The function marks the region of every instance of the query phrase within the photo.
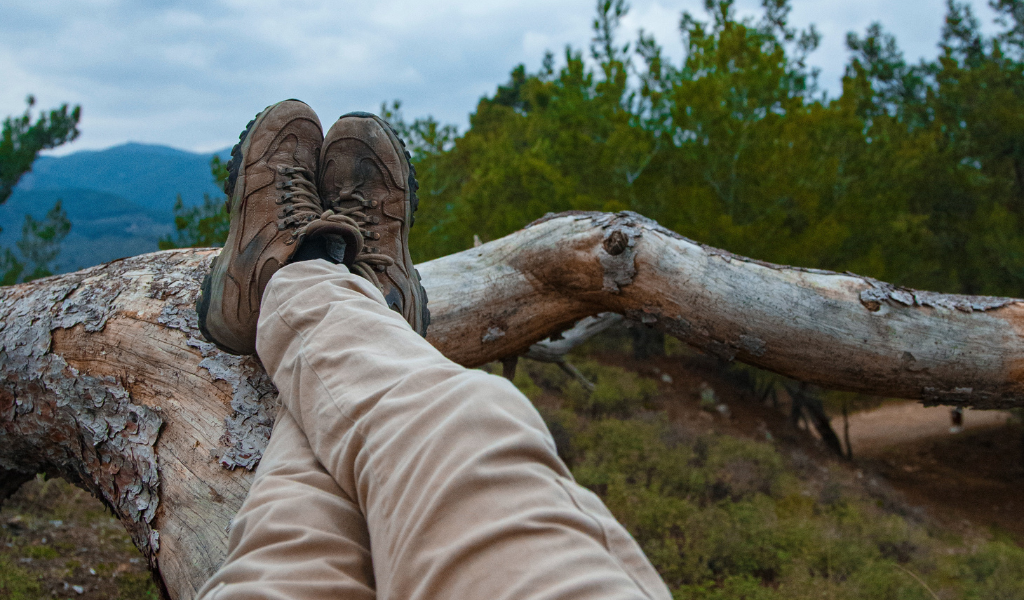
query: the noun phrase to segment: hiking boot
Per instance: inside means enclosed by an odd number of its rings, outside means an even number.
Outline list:
[[[352,272],[371,281],[381,290],[388,306],[403,316],[420,335],[425,335],[429,320],[426,295],[409,254],[407,241],[417,203],[415,173],[403,143],[387,122],[370,113],[354,112],[342,116],[328,131],[322,147],[317,188],[325,208],[352,219],[358,224],[359,234],[347,248],[344,262]]]
[[[203,282],[197,304],[199,327],[205,338],[226,352],[237,354],[255,354],[256,329],[263,292],[272,275],[294,258],[299,249],[315,248],[327,259],[326,251],[341,244],[343,237],[359,232],[351,218],[342,224],[324,212],[316,192],[315,173],[323,139],[322,128],[318,118],[309,106],[297,100],[286,100],[269,107],[257,115],[241,134],[239,143],[233,148],[225,190],[229,198],[230,230],[223,249],[214,260]]]

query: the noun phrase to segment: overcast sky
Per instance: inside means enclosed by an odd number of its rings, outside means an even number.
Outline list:
[[[491,94],[517,63],[535,71],[548,48],[559,56],[566,45],[587,48],[595,0],[335,0],[0,0],[0,116],[23,112],[25,96],[34,93],[44,109],[66,102],[82,104],[81,138],[57,152],[108,147],[129,141],[163,144],[195,151],[210,151],[230,146],[249,119],[266,105],[291,96],[305,100],[319,113],[326,129],[338,115],[351,110],[376,111],[383,100],[401,99],[406,118],[429,115],[464,128],[481,95]],[[793,0],[792,24],[802,27],[815,22],[825,39],[810,61],[822,69],[822,86],[836,91],[847,56],[844,47],[846,31],[862,31],[874,20],[896,35],[908,58],[934,57],[945,8],[945,0]],[[633,39],[640,28],[653,32],[670,57],[681,57],[678,24],[683,9],[703,17],[703,0],[632,0],[632,10],[619,32],[623,39]],[[737,0],[742,14],[754,14],[758,0]],[[987,23],[991,13],[977,0],[974,7]]]

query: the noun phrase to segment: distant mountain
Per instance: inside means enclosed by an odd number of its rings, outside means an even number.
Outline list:
[[[130,143],[99,151],[81,151],[61,157],[39,157],[32,170],[23,177],[6,203],[0,206],[0,246],[12,247],[20,235],[26,213],[40,219],[60,199],[72,223],[71,232],[63,245],[58,265],[62,273],[124,257],[157,250],[157,240],[173,230],[173,205],[179,193],[187,206],[201,204],[205,193],[218,198],[222,193],[212,181],[209,165],[214,154],[198,154],[161,146]],[[229,150],[216,153],[226,160]]]

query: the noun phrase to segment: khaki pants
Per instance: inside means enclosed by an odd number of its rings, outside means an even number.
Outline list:
[[[671,598],[667,588],[629,535],[594,494],[576,484],[555,451],[554,442],[534,407],[505,379],[454,364],[413,331],[401,317],[387,308],[380,292],[367,281],[319,259],[288,265],[276,273],[265,290],[257,336],[257,352],[280,392],[282,408],[250,493],[232,524],[229,557],[199,595],[216,600],[266,598],[318,598],[418,600],[437,599],[480,600],[516,599]]]

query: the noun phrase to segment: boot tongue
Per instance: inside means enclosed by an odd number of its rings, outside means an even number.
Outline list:
[[[337,195],[331,198],[339,208],[349,208],[359,205],[359,200],[352,195],[360,189],[366,176],[357,169],[356,161],[342,161],[333,168],[331,187]]]

